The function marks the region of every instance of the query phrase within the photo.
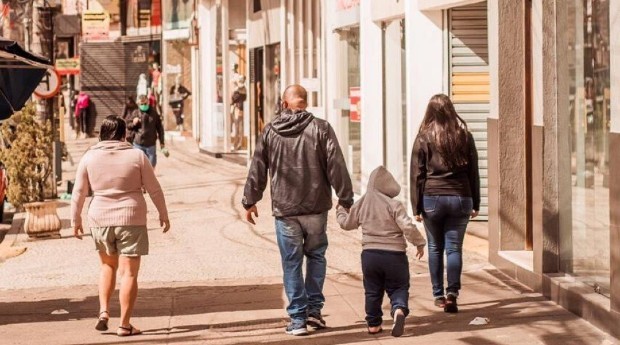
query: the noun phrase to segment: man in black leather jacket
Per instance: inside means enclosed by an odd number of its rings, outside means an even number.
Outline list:
[[[320,313],[325,300],[322,292],[326,269],[325,253],[328,245],[326,232],[328,211],[332,208],[332,186],[339,199],[338,203],[345,208],[350,208],[353,203],[353,194],[351,180],[335,133],[328,122],[316,118],[307,111],[307,91],[299,85],[288,86],[283,95],[282,111],[276,119],[266,126],[257,144],[246,183],[242,203],[246,211],[246,220],[255,225],[252,215],[258,216],[256,205],[262,198],[270,173],[271,177],[271,193],[273,214],[276,219],[276,233],[282,260],[285,291],[289,301],[287,311],[291,320],[285,332],[294,335],[307,335],[307,324],[317,329],[327,326]],[[306,259],[306,279],[304,280],[302,269],[304,255]]]

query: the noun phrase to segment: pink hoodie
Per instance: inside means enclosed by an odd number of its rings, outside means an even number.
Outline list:
[[[77,100],[76,105],[75,111],[75,115],[77,118],[80,114],[81,110],[88,107],[89,105],[89,100],[90,102],[89,96],[85,93],[80,93]]]

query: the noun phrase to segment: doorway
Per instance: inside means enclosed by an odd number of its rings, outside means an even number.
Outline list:
[[[265,124],[263,104],[264,104],[264,95],[263,91],[264,83],[264,47],[259,47],[250,50],[250,92],[251,128],[249,148],[251,153],[254,151],[255,145]]]

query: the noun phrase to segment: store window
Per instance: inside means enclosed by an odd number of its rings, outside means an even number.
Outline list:
[[[350,105],[348,110],[343,110],[343,116],[348,118],[348,146],[346,154],[347,158],[347,163],[351,176],[354,193],[361,194],[361,127],[362,116],[361,111],[360,84],[360,31],[358,26],[341,32],[341,36],[346,42],[347,83],[347,87]]]
[[[133,0],[128,0],[126,3],[126,26],[128,35],[134,35],[157,34],[161,33],[161,7],[159,1]],[[112,20],[114,20],[115,15],[112,15]],[[120,21],[120,12],[118,15]],[[118,9],[118,4],[116,6]]]
[[[604,295],[609,297],[610,273],[609,150],[610,114],[610,34],[609,30],[610,6],[608,0],[568,0],[568,73],[570,77],[569,107],[571,143],[572,209],[572,226],[569,234],[564,234],[562,253],[562,264],[565,271],[572,274]]]

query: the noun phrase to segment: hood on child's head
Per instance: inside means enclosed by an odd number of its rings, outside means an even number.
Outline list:
[[[392,198],[396,197],[400,192],[401,188],[391,173],[383,166],[379,166],[371,173],[370,178],[368,184],[367,192],[378,192]]]

